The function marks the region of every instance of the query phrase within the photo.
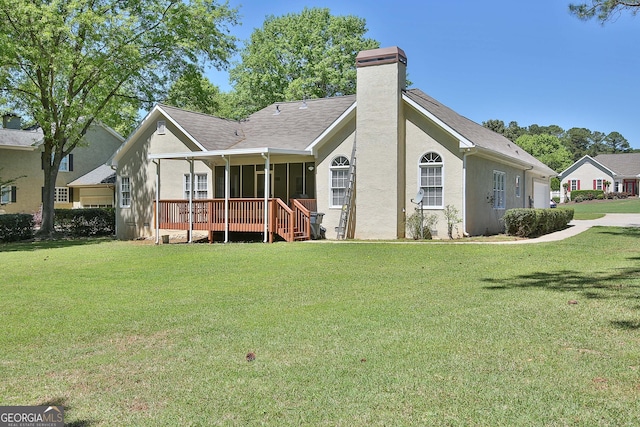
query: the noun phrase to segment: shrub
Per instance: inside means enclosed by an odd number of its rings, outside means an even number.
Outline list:
[[[55,215],[54,226],[56,231],[72,236],[78,237],[82,236],[86,237],[93,236],[102,236],[115,234],[115,210],[112,208],[101,208],[97,209],[55,209]]]
[[[29,214],[4,214],[0,216],[0,241],[5,242],[24,240],[29,239],[33,237],[33,216]]]
[[[571,192],[571,199],[575,201],[579,196],[583,200],[587,200],[602,199],[604,196],[604,190],[575,190]]]
[[[408,217],[406,221],[406,226],[409,236],[415,240],[422,238],[425,239],[432,239],[431,229],[434,227],[438,220],[438,216],[435,214],[421,214],[417,208],[414,213]]]
[[[507,210],[503,218],[505,225],[505,230],[506,234],[522,237],[535,237],[564,229],[573,218],[574,213],[573,209],[528,209],[515,209]]]

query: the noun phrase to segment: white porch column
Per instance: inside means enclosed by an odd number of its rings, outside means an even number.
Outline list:
[[[155,245],[159,244],[159,233],[160,227],[159,223],[160,217],[160,208],[159,204],[160,190],[160,159],[159,158],[157,162],[155,160],[154,162],[156,165],[155,200],[156,198],[155,221]]]
[[[269,155],[262,153],[262,157],[265,159],[264,174],[264,235],[263,242],[268,242],[268,229],[269,231],[268,222],[269,215],[268,206],[270,190],[270,177],[269,173],[270,163]]]
[[[194,159],[189,160],[190,170],[190,175],[189,198],[189,236],[188,243],[192,243],[193,239],[193,210],[194,176]]]
[[[225,163],[225,203],[224,212],[225,230],[225,234],[224,243],[229,243],[229,209],[230,187],[230,158],[223,156]]]

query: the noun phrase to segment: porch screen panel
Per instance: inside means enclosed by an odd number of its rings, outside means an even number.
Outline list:
[[[240,197],[240,166],[231,166],[230,171],[230,197],[236,198]]]
[[[254,181],[255,169],[255,165],[243,165],[241,175],[242,173],[242,197],[247,198],[251,198],[255,197],[255,188]]]
[[[273,183],[274,187],[272,193],[274,197],[279,198],[288,203],[287,186],[287,164],[274,164],[274,177]]]
[[[310,198],[316,198],[316,194],[315,190],[316,186],[315,177],[316,170],[315,169],[315,164],[311,162],[312,163],[306,163],[303,170],[306,175],[305,178],[305,186],[304,193]]]
[[[289,163],[289,193],[291,198],[298,198],[304,193],[303,182],[303,163]]]
[[[214,170],[215,177],[214,181],[215,183],[215,191],[214,198],[225,198],[225,166],[216,166]]]

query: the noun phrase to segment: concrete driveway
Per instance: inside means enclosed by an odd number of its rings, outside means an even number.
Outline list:
[[[558,241],[574,236],[594,226],[606,226],[629,227],[640,227],[640,214],[606,214],[604,217],[593,220],[575,220],[571,221],[568,228],[560,231],[541,236],[537,238],[505,242],[498,242],[505,244],[521,244]]]

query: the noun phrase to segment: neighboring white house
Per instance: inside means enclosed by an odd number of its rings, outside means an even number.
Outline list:
[[[507,208],[549,207],[549,181],[555,172],[504,137],[460,115],[418,89],[405,89],[407,58],[401,49],[394,47],[360,52],[357,58],[357,95],[276,103],[240,121],[232,121],[161,105],[155,106],[113,157],[112,164],[117,167],[118,204],[117,209],[117,236],[126,239],[159,235],[161,227],[225,232],[225,241],[232,231],[261,231],[272,234],[302,233],[294,217],[303,204],[310,210],[323,213],[328,238],[337,238],[335,230],[345,209],[349,212],[347,236],[358,239],[395,239],[405,237],[405,220],[418,206],[411,202],[421,190],[424,213],[437,215],[439,220],[433,231],[437,237],[447,237],[447,223],[442,213],[447,206],[456,207],[462,220],[457,226],[459,235],[478,235],[503,232],[502,216]],[[356,183],[350,203],[344,204],[352,172]]]
[[[91,126],[83,140],[83,144],[77,147],[62,161],[56,182],[55,208],[71,208],[113,206],[115,172],[105,164],[125,139],[109,127],[100,124]],[[4,180],[15,179],[15,181],[0,188],[0,213],[36,213],[42,205],[42,195],[44,179],[43,168],[43,134],[40,128],[25,130],[21,129],[20,117],[7,115],[3,119],[3,126],[0,130],[0,174]]]
[[[560,174],[561,184],[561,203],[575,190],[602,190],[606,192],[623,192],[637,197],[640,186],[640,153],[619,153],[617,154],[601,154],[594,157],[584,156]],[[566,182],[567,190],[565,195],[564,186]]]

